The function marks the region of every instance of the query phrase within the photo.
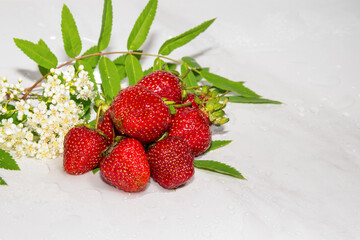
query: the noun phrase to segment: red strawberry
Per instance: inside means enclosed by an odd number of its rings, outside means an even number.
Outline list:
[[[97,128],[99,130],[104,133],[107,137],[108,146],[109,145],[111,145],[114,141],[115,134],[115,130],[114,125],[111,119],[110,113],[110,109],[107,109],[104,114],[100,116],[99,122]]]
[[[181,92],[182,90],[179,78],[175,75],[171,73],[166,71],[159,70],[151,73],[143,77],[137,84],[142,86],[154,92],[160,96],[160,97],[165,98],[169,101],[173,101],[176,103],[180,103],[182,99],[182,95]]]
[[[67,173],[75,175],[82,174],[91,170],[98,166],[101,160],[101,153],[107,146],[107,139],[102,135],[94,129],[90,129],[84,126],[76,127],[69,130],[64,139],[64,149],[63,162],[64,168]]]
[[[197,109],[189,107],[181,107],[183,108],[178,108],[176,112],[173,116],[169,131],[169,136],[177,136],[183,138],[189,145],[191,149],[193,155],[197,156],[204,152],[210,146],[211,140],[211,133],[210,128],[201,114]]]
[[[171,136],[166,138],[155,143],[147,152],[148,160],[150,165],[151,177],[156,181],[163,187],[167,189],[172,189],[184,184],[193,176],[194,172],[194,164],[193,166],[194,157],[191,153],[191,150],[189,146],[186,141],[179,137]]]
[[[139,85],[135,85],[122,90],[119,93],[115,98],[112,104],[110,114],[115,126],[120,133],[139,140],[144,144],[150,143],[160,138],[168,128],[170,126],[171,118],[170,108],[165,104],[159,96],[151,91]]]
[[[142,145],[138,140],[130,138],[126,138],[113,147],[109,152],[103,159],[100,165],[100,171],[103,178],[110,184],[122,190],[129,192],[135,192],[144,190],[150,178],[150,170],[145,151]]]

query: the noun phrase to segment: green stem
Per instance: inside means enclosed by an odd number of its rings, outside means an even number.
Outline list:
[[[169,57],[157,54],[145,53],[141,52],[121,51],[113,51],[111,52],[103,52],[95,53],[87,55],[74,58],[56,67],[56,69],[62,68],[63,67],[75,61],[81,60],[87,58],[97,56],[102,56],[114,54],[123,54],[138,55],[149,56],[166,59],[167,60],[183,65],[189,69],[193,70],[195,72],[200,74],[200,71],[192,67],[186,63]],[[37,81],[30,87],[26,89],[25,88],[26,93],[23,95],[22,99],[26,99],[26,98],[29,94],[28,92],[30,92],[42,81],[48,76],[50,75],[50,71],[49,73],[45,74],[42,78]]]
[[[178,108],[184,107],[192,105],[192,102],[187,102],[189,103],[180,104],[176,104],[172,105],[173,107]]]
[[[95,124],[95,129],[98,129],[98,127],[100,115],[101,108],[102,104],[100,103],[99,107],[98,107],[96,119]]]

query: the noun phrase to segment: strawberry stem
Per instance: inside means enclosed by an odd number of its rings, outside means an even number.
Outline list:
[[[102,103],[100,103],[98,109],[97,110],[97,114],[95,124],[95,129],[98,129],[99,120],[100,116],[100,114]]]
[[[184,79],[186,77],[191,70],[190,68],[187,68],[187,71],[179,78]]]
[[[186,102],[188,103],[180,104],[173,104],[172,106],[176,108],[186,107],[187,106],[191,106],[192,104],[192,102]]]

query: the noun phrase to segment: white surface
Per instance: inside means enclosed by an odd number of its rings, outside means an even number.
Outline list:
[[[1,175],[10,185],[0,187],[0,239],[198,239],[360,239],[360,139],[360,67],[360,2],[354,0],[268,1],[264,0],[250,1],[224,0],[220,5],[218,1],[169,1],[160,1],[157,15],[144,51],[156,53],[163,41],[215,16],[216,22],[203,34],[186,46],[175,51],[171,56],[175,58],[187,55],[195,56],[200,64],[211,67],[212,71],[237,81],[246,81],[246,85],[265,97],[282,101],[284,105],[263,105],[229,104],[228,110],[231,121],[223,128],[215,130],[213,139],[234,139],[228,147],[204,155],[201,159],[213,159],[227,163],[239,169],[249,181],[243,181],[214,173],[198,170],[189,184],[175,191],[166,191],[152,180],[145,192],[134,194],[125,193],[105,184],[98,174],[89,173],[82,176],[69,176],[62,171],[62,159],[37,161],[31,158],[18,161],[22,171],[16,172],[0,170]],[[63,62],[66,58],[63,50],[60,29],[60,15],[63,1],[1,0],[0,5],[0,52],[1,56],[0,75],[6,75],[12,82],[21,76],[28,84],[39,78],[36,65],[14,46],[12,36],[37,42],[41,37]],[[86,49],[98,40],[103,1],[86,1],[64,1],[74,15]],[[110,50],[125,50],[128,35],[135,20],[147,1],[114,1],[114,24]],[[150,64],[154,59],[146,59]]]

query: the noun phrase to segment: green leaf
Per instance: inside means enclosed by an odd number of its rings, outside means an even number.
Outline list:
[[[125,65],[125,62],[127,55],[122,55],[118,57],[114,60],[112,61],[117,65]]]
[[[98,45],[99,51],[102,51],[108,47],[110,40],[112,28],[113,14],[112,8],[112,4],[111,0],[105,0],[104,3],[103,13],[102,18],[102,23],[100,35],[98,42]]]
[[[98,54],[97,56],[93,56],[82,59],[82,61],[84,61],[88,63],[90,65],[92,69],[95,69],[97,65],[100,58],[100,57]],[[85,56],[93,54],[98,53],[100,52],[98,46],[94,46],[85,51],[85,53],[81,55],[84,56]]]
[[[50,71],[50,70],[39,65],[38,64],[38,68],[42,76],[43,76],[49,73]]]
[[[126,74],[125,65],[116,65],[120,79],[120,81],[121,81],[126,78],[127,75]]]
[[[91,116],[91,104],[88,104],[88,105],[84,107],[84,114],[79,118],[85,121],[86,123],[90,120]]]
[[[154,61],[153,67],[153,71],[160,70],[170,71],[169,70],[169,69],[166,63],[160,58],[156,58]]]
[[[198,82],[202,80],[203,78],[201,75],[201,74],[194,72],[196,78]],[[206,67],[205,68],[201,68],[201,72],[209,72],[210,70],[210,68]]]
[[[156,13],[157,5],[158,1],[156,0],[150,0],[136,21],[134,26],[130,34],[127,42],[127,46],[128,50],[136,50],[140,48],[146,39],[153,21]]]
[[[233,141],[231,140],[216,140],[212,141],[210,146],[207,150],[206,152],[207,152],[223,147],[227,145]]]
[[[20,170],[20,169],[16,162],[13,158],[9,153],[2,149],[0,149],[0,168],[6,169],[9,170]]]
[[[0,185],[7,185],[7,184],[0,176]]]
[[[227,175],[235,177],[241,179],[245,179],[241,173],[234,168],[230,166],[223,163],[211,160],[194,160],[194,167],[201,169],[203,169],[216,172]]]
[[[183,79],[184,84],[185,82],[186,87],[193,87],[198,86],[198,82],[195,76],[193,71],[191,69]],[[188,70],[188,68],[183,65],[181,67],[181,74],[184,75]],[[189,90],[190,92],[194,92],[193,90]]]
[[[170,113],[173,114],[177,113],[176,112],[176,108],[172,105],[168,105],[169,109],[170,109]]]
[[[99,64],[99,68],[100,74],[102,81],[102,86],[106,100],[111,102],[112,100],[118,93],[121,89],[121,85],[120,80],[121,82],[116,66],[110,59],[106,57],[102,57],[100,60]]]
[[[0,121],[3,119],[7,119],[11,118],[14,114],[15,113],[9,113],[5,114],[0,114]],[[10,104],[6,104],[8,105],[6,106],[8,111],[10,110],[14,110],[15,108],[16,107]]]
[[[160,48],[159,50],[159,54],[164,55],[168,55],[174,50],[186,44],[195,38],[201,33],[205,31],[215,20],[216,19],[211,19],[179,35],[166,41]]]
[[[14,41],[16,45],[20,50],[24,52],[24,54],[41,66],[48,69],[55,68],[57,65],[58,61],[56,57],[42,40],[40,40],[38,44],[36,44],[26,40],[14,38]]]
[[[176,71],[176,69],[178,65],[173,63],[166,63],[167,66],[166,67],[171,71]]]
[[[62,11],[61,28],[64,45],[64,48],[66,53],[70,58],[74,58],[80,54],[82,47],[82,45],[79,33],[74,19],[68,7],[64,4],[63,7]]]
[[[94,168],[92,171],[94,175],[95,174],[100,170],[99,166],[98,168]]]
[[[197,63],[195,59],[191,57],[186,56],[182,58],[182,61],[189,65],[191,67],[195,69],[201,69],[201,66]]]
[[[145,70],[144,71],[144,76],[145,76],[153,72],[153,67],[151,67]]]
[[[267,99],[263,98],[250,98],[239,96],[228,96],[226,97],[222,97],[222,100],[226,99],[224,98],[229,98],[229,102],[238,103],[245,103],[262,104],[282,104],[281,102],[274,100]]]
[[[125,63],[125,67],[126,73],[128,77],[130,86],[135,85],[144,75],[141,65],[138,59],[133,55],[129,54],[126,58]]]
[[[201,76],[207,80],[210,83],[216,87],[220,88],[221,89],[228,90],[237,93],[242,96],[245,97],[252,97],[256,98],[261,97],[251,90],[247,88],[243,85],[243,82],[235,82],[228,79],[215,74],[204,71],[201,71]]]

